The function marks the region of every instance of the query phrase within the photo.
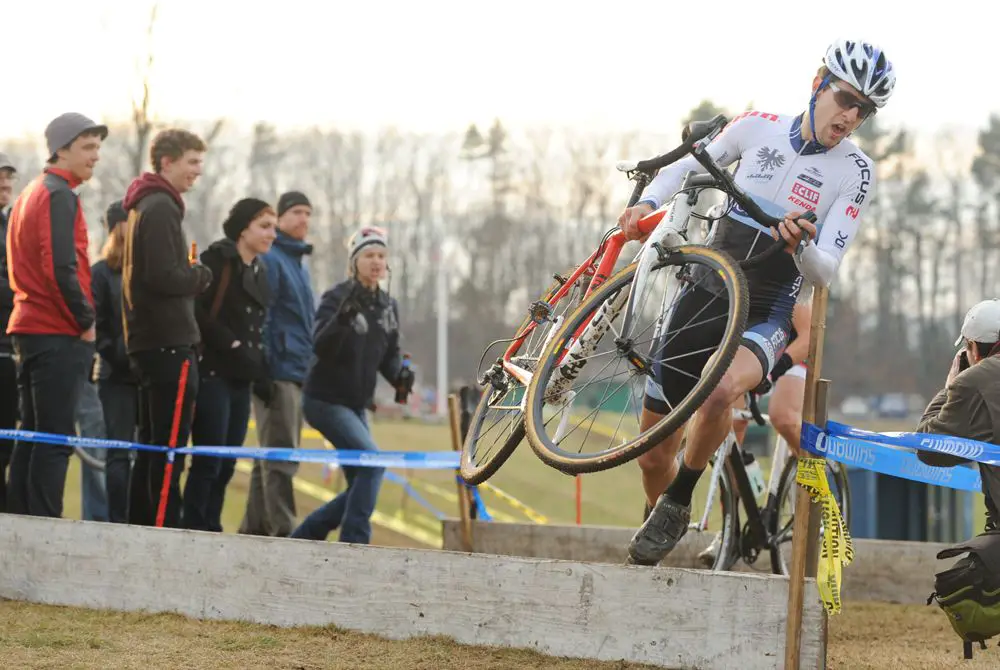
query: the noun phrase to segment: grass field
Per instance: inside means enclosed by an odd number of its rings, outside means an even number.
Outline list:
[[[635,664],[554,659],[533,652],[459,645],[441,637],[397,642],[327,627],[285,629],[237,622],[203,622],[175,615],[129,614],[8,602],[0,602],[0,666],[7,668],[70,668],[77,669],[158,668],[224,670],[250,668],[269,668],[294,670],[376,668],[388,670],[492,670],[552,668],[562,670],[618,670],[647,667]],[[975,660],[963,661],[960,643],[937,608],[847,602],[844,613],[831,619],[827,667],[838,670],[939,669],[959,667],[973,670],[1000,667],[1000,649],[977,650]]]

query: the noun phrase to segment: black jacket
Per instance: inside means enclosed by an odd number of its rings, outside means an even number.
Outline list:
[[[201,255],[201,260],[213,273],[212,285],[196,300],[195,311],[202,338],[202,356],[199,368],[202,377],[217,375],[233,381],[254,381],[266,377],[262,347],[262,334],[269,297],[266,266],[256,258],[249,267],[240,258],[236,243],[226,237],[213,243]],[[216,317],[210,314],[221,284],[227,273],[228,278]],[[232,345],[237,340],[240,344],[235,349]]]
[[[398,324],[398,307],[396,301],[379,289],[375,292],[364,289],[356,280],[350,279],[323,293],[315,320],[313,349],[314,354],[303,388],[303,394],[328,403],[345,406],[359,411],[367,407],[374,393],[378,372],[390,383],[396,383],[401,367],[400,340]],[[359,333],[352,324],[359,313],[367,324],[367,332]]]
[[[122,284],[122,276],[120,271],[112,270],[104,259],[92,265],[92,291],[96,315],[96,349],[101,358],[100,363],[100,379],[132,384],[138,383],[130,367],[127,354],[123,329],[121,296]]]
[[[0,211],[0,328],[0,352],[11,353],[12,349],[11,337],[6,332],[8,323],[13,309],[14,295],[10,285],[6,249],[6,237],[8,222],[8,212]]]
[[[194,312],[195,297],[201,294],[212,280],[211,272],[201,264],[190,266],[187,243],[181,224],[184,212],[180,198],[162,179],[148,173],[135,181],[126,194],[123,205],[130,214],[130,221],[120,225],[127,225],[123,274],[123,297],[126,344],[129,354],[163,348],[193,346],[200,342],[200,335]],[[132,210],[137,211],[137,219],[132,223]]]

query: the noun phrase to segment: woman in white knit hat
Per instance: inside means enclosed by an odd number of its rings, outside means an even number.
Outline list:
[[[316,316],[313,359],[303,387],[303,413],[306,420],[336,448],[346,450],[377,451],[368,426],[365,411],[373,395],[378,372],[401,391],[403,398],[412,389],[413,375],[401,354],[397,303],[379,285],[388,272],[388,237],[385,229],[369,226],[361,229],[349,239],[348,279],[323,294]],[[327,534],[340,527],[340,541],[367,544],[371,537],[370,521],[384,472],[384,468],[343,466],[348,488],[331,501],[310,514],[290,537],[325,541]]]

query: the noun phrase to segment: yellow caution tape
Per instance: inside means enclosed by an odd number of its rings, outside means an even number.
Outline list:
[[[801,458],[798,462],[796,481],[810,496],[812,502],[822,504],[823,533],[817,572],[817,586],[825,609],[829,615],[840,613],[842,606],[840,591],[842,576],[842,569],[853,561],[854,554],[852,541],[836,500],[831,491],[827,477],[825,459]]]
[[[511,495],[501,490],[488,482],[484,482],[481,487],[489,491],[518,511],[525,515],[525,517],[537,524],[548,524],[549,521],[547,517],[528,506]],[[497,513],[491,512],[495,517]]]
[[[442,541],[440,524],[435,524],[432,532],[413,526],[414,519],[404,520],[399,512],[395,515],[388,515],[375,510],[372,515],[371,519],[374,524],[391,530],[423,544],[437,548],[442,547]],[[325,503],[334,499],[335,492],[296,476],[293,480],[293,488],[298,492]],[[235,470],[250,475],[253,466],[243,461],[237,461]]]

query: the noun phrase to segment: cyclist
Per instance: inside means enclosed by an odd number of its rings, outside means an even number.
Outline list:
[[[768,236],[785,241],[787,250],[765,266],[746,271],[751,307],[739,349],[723,378],[693,418],[682,464],[675,463],[684,427],[638,459],[647,498],[653,509],[628,546],[629,563],[655,566],[688,531],[691,495],[712,454],[730,430],[732,404],[745,392],[758,386],[788,344],[792,311],[804,281],[829,286],[869,204],[875,188],[874,162],[847,137],[890,99],[896,82],[893,67],[879,47],[861,41],[839,40],[830,45],[813,81],[807,111],[792,117],[750,111],[734,118],[706,150],[722,168],[739,161],[734,180],[765,212],[784,219],[775,230],[762,227],[735,206],[719,223],[711,245],[742,259],[771,245]],[[705,343],[721,341],[725,326],[726,301],[718,299],[709,274],[708,286],[687,291],[673,311],[669,331],[679,330],[657,346],[658,358],[670,360],[671,374],[665,376],[662,363],[647,382],[640,428],[647,431],[689,394],[711,354]],[[704,173],[704,169],[691,155],[660,171],[644,191],[638,204],[623,211],[618,223],[628,239],[639,239],[638,221],[671,199],[689,171]],[[799,218],[804,210],[814,211],[820,226]]]

